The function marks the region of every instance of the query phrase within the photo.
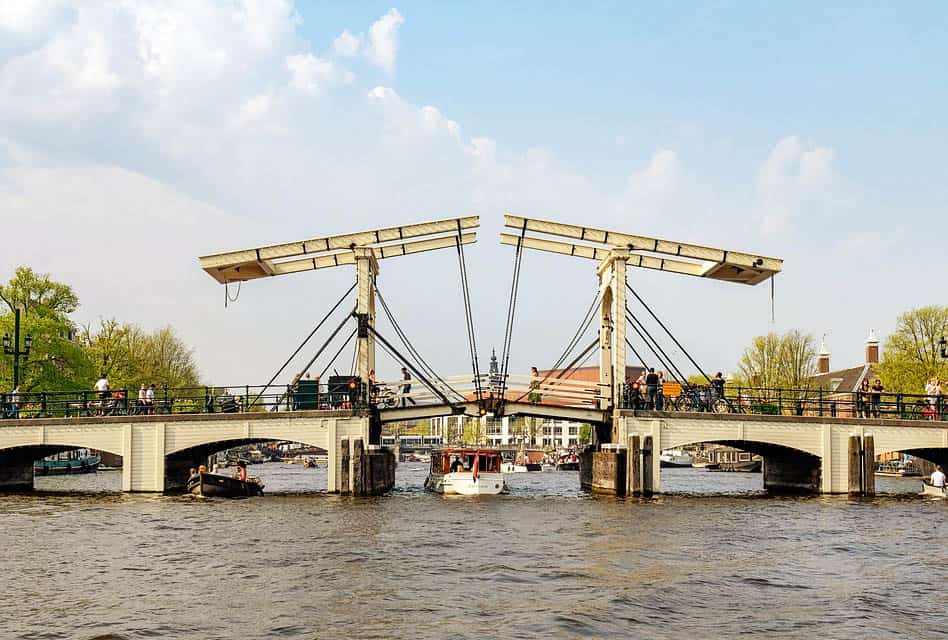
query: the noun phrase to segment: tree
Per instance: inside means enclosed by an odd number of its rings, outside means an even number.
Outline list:
[[[101,321],[97,331],[85,326],[82,336],[83,344],[96,366],[109,377],[112,387],[136,389],[141,383],[180,388],[201,386],[200,376],[191,349],[185,345],[170,325],[148,334],[136,324],[122,324],[113,319]]]
[[[585,423],[580,426],[577,442],[580,446],[584,446],[592,442],[592,427],[589,423]]]
[[[75,339],[76,327],[67,315],[79,308],[78,298],[69,285],[51,280],[49,274],[39,274],[27,267],[19,267],[6,285],[0,285],[0,298],[5,305],[0,314],[0,332],[14,334],[14,310],[19,308],[21,312],[21,336],[30,335],[34,338],[29,358],[21,361],[21,386],[24,391],[42,390],[49,391],[91,387],[94,374],[88,356]],[[4,357],[0,362],[0,388],[12,386],[12,359]]]
[[[462,440],[462,444],[470,446],[481,444],[484,439],[484,430],[480,419],[474,418],[470,419],[466,419],[463,431]]]
[[[924,393],[926,382],[932,377],[937,377],[941,380],[948,378],[948,362],[940,356],[939,340],[948,333],[948,307],[933,305],[909,311],[899,316],[895,330],[885,341],[881,361],[878,368],[880,377],[887,390],[906,393]]]
[[[750,346],[746,348],[738,365],[738,382],[743,386],[759,388],[786,388],[801,389],[809,386],[809,382],[816,372],[816,348],[813,336],[796,330],[792,330],[783,335],[772,333],[755,337]]]

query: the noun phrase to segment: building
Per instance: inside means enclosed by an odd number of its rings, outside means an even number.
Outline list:
[[[865,345],[865,360],[861,365],[838,370],[831,370],[830,363],[830,354],[826,348],[825,339],[821,344],[821,349],[817,359],[818,374],[810,378],[812,388],[821,389],[825,392],[838,393],[840,398],[850,400],[848,395],[857,391],[864,380],[874,381],[878,374],[876,369],[879,363],[880,352],[879,341],[871,329]],[[850,413],[838,415],[853,415]]]

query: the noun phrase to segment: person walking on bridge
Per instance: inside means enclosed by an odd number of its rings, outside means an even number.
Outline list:
[[[870,388],[871,409],[872,417],[879,418],[881,417],[881,397],[884,387],[879,378],[876,378],[875,382]]]
[[[19,419],[20,399],[20,386],[18,385],[11,390],[10,399],[10,417],[13,419]]]
[[[403,380],[408,382],[403,384],[401,390],[402,394],[401,407],[406,407],[408,401],[413,405],[417,404],[413,398],[409,397],[411,390],[411,375],[406,367],[402,367],[401,370]]]
[[[648,410],[656,410],[658,390],[658,386],[660,378],[655,372],[654,368],[649,368],[648,373],[645,378],[648,402]]]

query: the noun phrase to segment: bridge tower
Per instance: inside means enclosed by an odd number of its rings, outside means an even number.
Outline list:
[[[600,322],[599,334],[600,408],[619,416],[626,368],[626,348],[629,344],[626,334],[626,309],[627,271],[630,266],[750,285],[760,284],[782,269],[782,260],[763,256],[650,237],[506,214],[505,226],[520,233],[505,232],[500,235],[502,244],[594,260],[598,263]],[[614,422],[612,433],[599,431],[597,444],[617,440],[621,436]],[[551,237],[569,239],[565,242]]]

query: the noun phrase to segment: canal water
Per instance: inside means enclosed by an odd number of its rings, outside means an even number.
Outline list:
[[[267,497],[239,500],[121,494],[121,472],[38,479],[35,495],[0,495],[0,547],[3,557],[0,596],[0,639],[271,638],[820,638],[948,638],[948,502],[917,498],[918,480],[878,479],[883,496],[859,501],[840,497],[774,498],[762,494],[760,474],[715,473],[689,469],[662,471],[665,495],[647,500],[591,497],[579,491],[576,471],[509,475],[511,495],[482,499],[444,498],[421,491],[426,465],[400,464],[394,496],[356,499],[314,493],[325,486],[325,470],[273,463],[250,468],[267,483]]]

